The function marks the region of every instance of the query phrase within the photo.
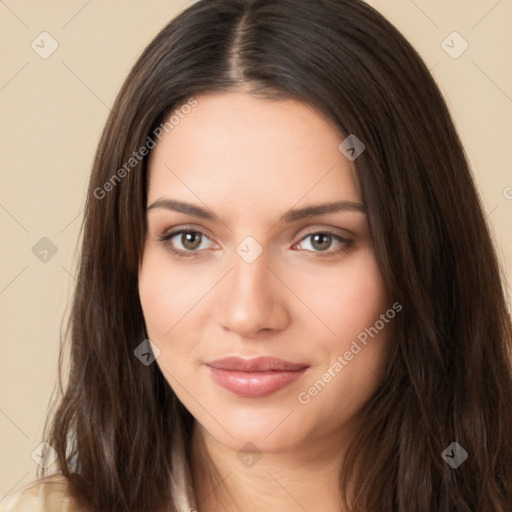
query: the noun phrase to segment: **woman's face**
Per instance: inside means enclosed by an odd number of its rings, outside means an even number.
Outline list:
[[[337,148],[346,137],[309,106],[294,100],[272,101],[241,93],[221,93],[198,96],[197,105],[164,135],[150,155],[147,217],[148,233],[139,275],[140,298],[150,340],[160,351],[156,361],[171,388],[205,431],[222,444],[237,451],[249,441],[263,452],[280,451],[341,433],[376,388],[385,365],[390,328],[396,311],[390,305],[375,256],[353,162]],[[295,367],[258,367],[239,372],[217,360],[230,356],[249,359],[265,356],[294,363]],[[341,202],[340,209],[315,213],[311,208]]]

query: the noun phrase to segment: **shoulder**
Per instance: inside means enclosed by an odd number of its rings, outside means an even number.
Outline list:
[[[72,497],[70,493],[70,482],[67,478],[60,474],[55,474],[41,479],[35,480],[16,490],[12,491],[0,500],[0,512],[85,512],[86,509],[79,505]]]

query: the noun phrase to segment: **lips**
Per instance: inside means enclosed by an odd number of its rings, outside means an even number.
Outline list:
[[[230,356],[224,358],[215,360],[206,364],[211,367],[223,370],[250,372],[279,371],[299,370],[307,368],[309,365],[293,363],[288,361],[272,357],[259,357],[251,359],[246,359],[236,356]]]
[[[213,381],[225,389],[237,395],[252,398],[263,397],[274,393],[299,379],[310,366],[271,357],[259,357],[251,359],[246,359],[236,356],[232,356],[205,363],[209,370]]]

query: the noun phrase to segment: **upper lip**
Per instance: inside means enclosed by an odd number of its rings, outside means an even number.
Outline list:
[[[230,356],[205,363],[209,366],[218,369],[235,371],[254,372],[272,371],[273,370],[289,371],[305,369],[308,365],[296,363],[273,357],[267,357],[265,356],[248,359],[237,356]]]

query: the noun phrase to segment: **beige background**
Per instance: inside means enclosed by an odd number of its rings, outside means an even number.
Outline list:
[[[56,380],[59,333],[74,281],[75,251],[90,167],[100,133],[114,99],[126,75],[143,48],[174,15],[191,3],[186,0],[74,0],[58,1],[0,0],[0,20],[2,65],[0,69],[0,130],[2,143],[0,181],[0,223],[2,231],[0,278],[1,337],[0,382],[0,496],[34,479],[36,466],[30,455],[39,443],[48,402]],[[512,264],[512,236],[510,225],[512,210],[512,30],[512,0],[371,0],[371,4],[395,24],[423,56],[447,100],[470,158],[504,267],[510,276]],[[45,30],[59,43],[56,51],[44,60],[31,47],[32,40],[43,50],[40,35]],[[58,248],[56,254],[43,263],[32,252],[33,246],[45,236]],[[442,47],[442,42],[455,30],[467,41],[470,47],[455,60],[442,49],[447,43],[456,52],[464,41],[451,35]],[[50,48],[50,40],[46,38],[44,48]]]

